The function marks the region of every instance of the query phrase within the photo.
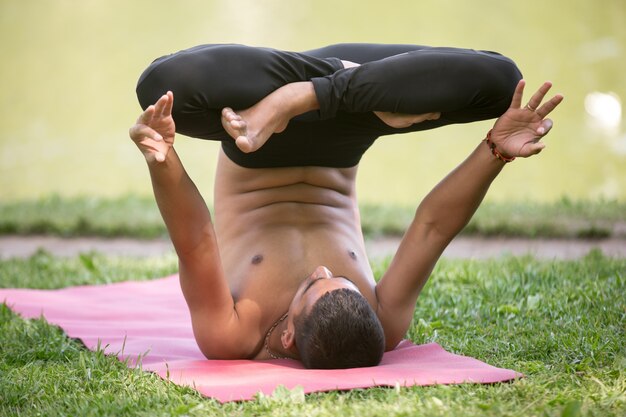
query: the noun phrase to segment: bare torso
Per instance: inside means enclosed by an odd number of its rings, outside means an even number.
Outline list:
[[[287,310],[299,285],[318,265],[326,265],[336,276],[344,276],[352,280],[372,306],[376,308],[373,274],[366,255],[360,224],[355,188],[356,167],[344,169],[315,167],[248,169],[236,165],[220,152],[215,185],[215,226],[223,269],[231,291],[240,320],[245,320],[252,339],[258,340],[255,351],[251,356],[258,359],[270,358],[263,348],[264,334]]]

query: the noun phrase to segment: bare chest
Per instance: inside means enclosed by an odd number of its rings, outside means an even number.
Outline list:
[[[353,281],[365,295],[371,291],[373,296],[374,278],[360,236],[326,230],[308,227],[303,230],[295,228],[277,228],[270,230],[252,232],[247,235],[243,235],[235,242],[220,244],[224,272],[236,303],[245,302],[252,302],[261,310],[275,310],[286,311],[298,287],[318,266],[323,265],[331,270],[335,276],[343,276]]]

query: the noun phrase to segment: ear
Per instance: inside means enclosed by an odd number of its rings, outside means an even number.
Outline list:
[[[295,345],[295,333],[293,329],[294,328],[287,327],[289,328],[285,329],[281,335],[281,340],[283,348],[287,350],[291,350]]]

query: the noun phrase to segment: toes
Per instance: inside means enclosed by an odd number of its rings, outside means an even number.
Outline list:
[[[230,120],[229,122],[232,128],[239,130],[246,130],[247,126],[246,122],[240,119],[235,119],[237,120]]]
[[[240,121],[244,119],[236,113],[232,113],[228,115],[227,118],[230,121]]]
[[[230,108],[224,108],[222,111],[222,117],[224,117],[227,121],[238,120],[242,120],[242,117],[235,112]]]

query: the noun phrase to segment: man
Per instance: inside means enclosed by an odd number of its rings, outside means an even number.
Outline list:
[[[546,117],[563,99],[559,94],[541,105],[551,83],[545,83],[522,108],[523,81],[513,62],[493,52],[400,45],[341,44],[303,53],[296,53],[234,45],[203,45],[157,59],[143,74],[136,89],[144,111],[129,133],[146,158],[156,199],[179,258],[181,286],[190,310],[195,337],[202,352],[209,358],[236,359],[294,358],[313,368],[339,368],[376,365],[385,351],[393,349],[403,338],[412,320],[415,302],[443,250],[472,217],[492,182],[508,161],[540,152],[544,146],[540,140],[553,125]],[[355,191],[355,179],[361,155],[380,136],[499,117],[489,136],[422,201],[388,270],[376,284],[365,252]],[[215,222],[173,148],[175,131],[195,137],[222,141],[215,182]]]

